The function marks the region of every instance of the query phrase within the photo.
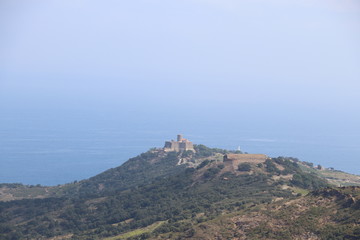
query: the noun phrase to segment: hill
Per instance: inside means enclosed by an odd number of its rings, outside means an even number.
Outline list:
[[[211,220],[199,223],[192,222],[193,230],[192,239],[290,239],[360,239],[360,187],[343,187],[341,188],[327,188],[314,191],[306,196],[278,201],[268,204],[263,204],[249,207],[223,215],[217,217]],[[186,238],[186,234],[172,232],[167,234],[159,234],[153,239]]]
[[[293,158],[280,157],[267,159],[262,162],[243,162],[235,168],[233,162],[223,161],[223,156],[230,151],[208,148],[202,145],[195,145],[196,153],[191,151],[181,152],[165,152],[160,149],[152,149],[128,161],[121,166],[107,171],[87,180],[51,188],[37,186],[34,194],[16,195],[24,199],[0,203],[0,232],[3,239],[97,239],[160,238],[191,238],[201,234],[201,225],[212,227],[211,222],[236,213],[243,215],[256,209],[261,209],[281,201],[294,201],[310,191],[330,186],[331,184],[314,171],[304,171],[303,163]],[[17,185],[13,189],[28,191],[26,187]],[[8,190],[12,187],[7,185]]]

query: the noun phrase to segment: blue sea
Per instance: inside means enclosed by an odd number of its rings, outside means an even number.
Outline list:
[[[245,129],[240,126],[233,125],[213,127],[205,122],[194,126],[190,124],[179,126],[164,122],[146,124],[147,121],[101,121],[84,124],[81,120],[73,123],[52,120],[47,122],[34,119],[25,120],[21,119],[2,119],[0,130],[0,183],[14,183],[50,185],[58,185],[88,178],[111,168],[117,167],[129,159],[153,147],[163,147],[165,140],[176,139],[176,134],[180,133],[196,144],[203,144],[208,146],[235,150],[239,148],[244,152],[255,153],[263,153],[272,157],[283,156],[297,157],[301,160],[310,162],[356,174],[360,174],[360,166],[359,162],[360,150],[358,146],[359,136],[355,134],[345,134],[341,132],[322,133],[309,131],[281,131],[277,128],[257,129]]]

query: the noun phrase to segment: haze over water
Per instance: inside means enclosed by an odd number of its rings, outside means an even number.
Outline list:
[[[360,90],[360,4],[356,1],[298,1],[294,3],[279,0],[261,1],[247,1],[217,0],[103,2],[97,1],[14,1],[0,2],[0,182],[21,182],[27,184],[55,185],[91,177],[153,147],[162,147],[164,142],[181,133],[195,143],[234,150],[238,147],[250,153],[264,153],[270,156],[289,156],[360,175],[360,115],[359,110]]]

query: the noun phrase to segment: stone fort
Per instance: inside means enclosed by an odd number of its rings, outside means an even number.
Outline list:
[[[170,141],[166,141],[163,149],[167,152],[172,151],[180,152],[181,151],[187,151],[189,150],[195,152],[195,150],[193,146],[193,143],[188,140],[184,138],[183,138],[181,134],[180,134],[178,135],[177,136],[177,141],[172,140]]]

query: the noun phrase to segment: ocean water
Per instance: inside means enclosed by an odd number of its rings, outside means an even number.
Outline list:
[[[125,122],[107,124],[100,122],[86,125],[82,124],[56,123],[32,122],[25,124],[23,120],[16,121],[5,121],[0,129],[0,183],[15,183],[53,185],[68,183],[77,180],[85,179],[122,164],[127,160],[153,147],[163,147],[165,141],[177,138],[175,134],[182,133],[187,138],[196,144],[203,144],[208,146],[236,150],[239,146],[242,151],[253,153],[263,153],[273,157],[282,156],[296,157],[301,160],[315,163],[356,174],[360,174],[360,166],[359,162],[360,150],[358,146],[359,135],[330,132],[325,133],[300,131],[279,131],[279,129],[244,129],[240,127],[228,126],[213,128],[205,124],[180,129],[172,124],[144,124]]]

